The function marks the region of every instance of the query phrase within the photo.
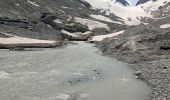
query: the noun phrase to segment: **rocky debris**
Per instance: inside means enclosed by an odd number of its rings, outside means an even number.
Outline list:
[[[169,1],[165,2],[164,1],[165,5],[160,6],[158,9],[158,11],[157,9],[154,13],[153,11],[154,17],[158,18],[162,18],[170,16],[170,9],[169,5],[170,7],[170,2]]]
[[[109,31],[107,29],[103,28],[97,28],[93,29],[93,35],[95,36],[100,35],[104,35],[109,34]]]
[[[97,44],[97,48],[98,46],[104,54],[117,58],[117,59],[128,63],[137,71],[133,74],[137,77],[145,81],[151,86],[153,90],[148,100],[170,100],[170,83],[170,63],[169,65],[170,59],[170,51],[169,47],[170,39],[170,32],[169,28],[165,29],[160,29],[159,27],[155,28],[154,26],[146,25],[138,25],[140,26],[135,26],[128,28],[130,29],[125,30],[124,34],[118,36],[114,38],[106,39],[102,41]]]

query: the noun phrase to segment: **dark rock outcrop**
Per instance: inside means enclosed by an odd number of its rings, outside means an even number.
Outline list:
[[[142,4],[147,2],[151,0],[139,0],[136,5]]]
[[[126,6],[131,5],[125,0],[117,0],[114,2],[118,2],[123,5]]]

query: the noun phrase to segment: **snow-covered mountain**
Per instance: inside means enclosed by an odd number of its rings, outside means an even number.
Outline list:
[[[132,25],[137,25],[141,23],[139,20],[140,19],[146,17],[151,17],[149,18],[153,17],[149,15],[151,14],[146,13],[141,7],[137,6],[123,6],[123,5],[119,3],[115,3],[115,0],[114,3],[110,0],[86,0],[91,6],[92,4],[93,9],[100,9],[103,13],[104,11],[106,15],[115,14],[113,15],[118,16],[123,23],[121,24]]]
[[[153,0],[149,1],[138,6],[141,6],[145,11],[153,16],[153,17],[158,18],[165,18],[170,16],[170,0],[154,0],[152,1]]]
[[[127,6],[131,4],[125,0],[83,0],[87,2],[88,2],[94,6],[103,6],[99,4],[105,4],[105,6],[110,7],[108,6],[119,4],[125,6]],[[107,5],[106,6],[106,4],[107,4]]]

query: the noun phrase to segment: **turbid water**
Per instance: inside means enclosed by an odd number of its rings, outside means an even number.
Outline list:
[[[0,100],[143,100],[147,97],[150,92],[149,86],[145,83],[137,79],[133,76],[132,71],[128,65],[111,58],[103,56],[96,52],[99,50],[91,44],[86,43],[82,42],[76,42],[79,44],[68,46],[64,48],[42,49],[36,49],[32,51],[16,51],[0,50]]]

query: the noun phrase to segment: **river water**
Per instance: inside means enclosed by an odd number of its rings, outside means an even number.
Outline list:
[[[0,100],[143,100],[147,97],[150,92],[150,87],[145,83],[140,80],[136,79],[133,75],[133,70],[126,64],[118,61],[112,58],[106,57],[98,53],[98,49],[93,46],[95,45],[82,42],[76,42],[77,44],[68,46],[64,48],[40,49],[34,49],[31,51],[16,51],[0,50]]]

